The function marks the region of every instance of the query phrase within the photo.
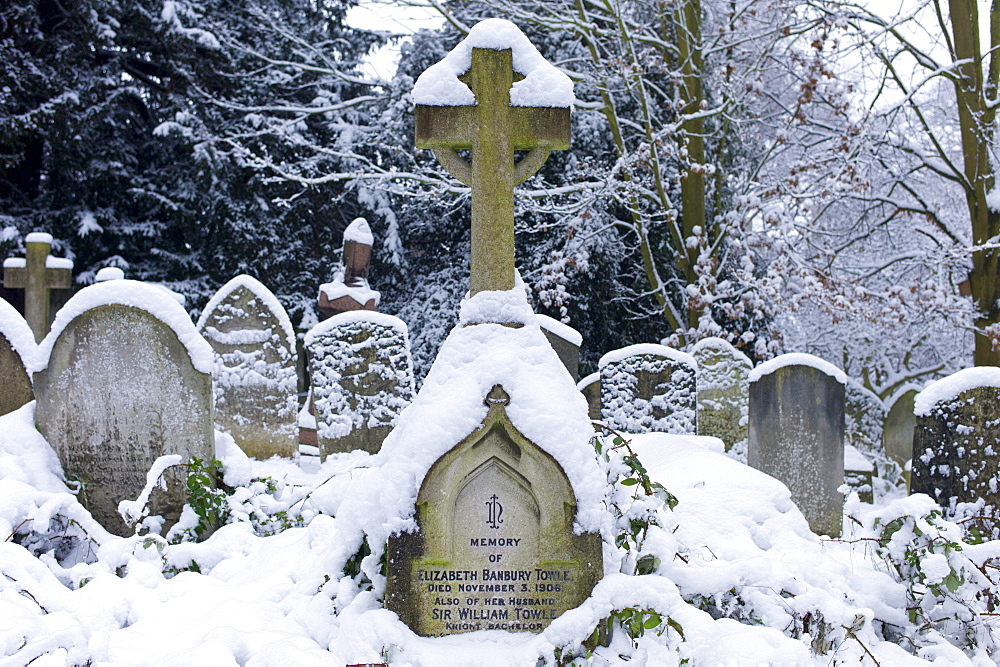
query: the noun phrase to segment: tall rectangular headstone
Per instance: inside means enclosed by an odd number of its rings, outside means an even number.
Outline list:
[[[888,400],[889,408],[884,424],[883,441],[887,457],[902,468],[911,460],[913,452],[913,443],[916,420],[914,413],[914,402],[919,390],[914,387],[905,387]]]
[[[212,351],[181,306],[159,288],[133,281],[123,280],[97,284],[80,291],[63,307],[39,349],[40,360],[47,360],[44,370],[35,373],[36,425],[58,454],[67,477],[81,482],[80,501],[107,530],[124,536],[133,533],[117,511],[120,501],[136,499],[146,484],[146,474],[159,456],[178,454],[184,464],[194,457],[206,461],[215,460],[212,412]],[[187,497],[185,468],[173,467],[166,472],[166,489],[153,491],[151,514],[163,516],[169,524],[178,517]]]
[[[915,397],[916,428],[914,433],[911,481],[911,492],[928,494],[944,508],[953,508],[956,503],[975,502],[982,499],[986,504],[977,514],[993,518],[1000,509],[1000,367],[977,367],[965,369],[933,383]],[[986,535],[995,539],[1000,536],[1000,528],[991,520],[978,525]]]
[[[6,301],[0,298],[0,415],[4,415],[23,406],[34,398],[30,374],[35,363],[37,349],[33,334],[24,318]]]
[[[394,316],[363,310],[335,314],[306,333],[305,344],[308,348],[313,405],[321,457],[325,460],[329,454],[357,450],[378,452],[384,439],[392,429],[399,414],[411,401],[415,390],[406,324]]]
[[[571,327],[559,321],[545,315],[537,314],[536,318],[543,332],[575,382],[579,377],[579,358],[582,341],[582,335]]]
[[[294,457],[298,450],[297,407],[297,381],[294,331],[286,312],[270,290],[251,276],[241,275],[231,280],[216,293],[206,306],[196,327],[216,353],[213,373],[216,428],[230,433],[247,456],[263,459],[273,456]]]
[[[690,350],[698,365],[697,388],[697,418],[698,434],[718,437],[723,441],[727,452],[732,451],[745,461],[746,445],[748,434],[748,377],[753,365],[749,358],[726,341],[715,336],[697,342]]]
[[[783,482],[789,489],[792,499],[802,512],[814,532],[835,537],[842,533],[843,497],[838,490],[844,482],[844,412],[846,375],[831,364],[809,354],[786,354],[759,365],[750,373],[748,465]]]
[[[697,363],[690,355],[662,345],[652,344],[637,344],[607,353],[599,361],[602,419],[610,428],[631,433],[662,432],[676,434],[697,434]]]

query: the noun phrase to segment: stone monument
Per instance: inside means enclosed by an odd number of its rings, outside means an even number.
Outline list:
[[[698,365],[697,423],[698,434],[717,437],[724,441],[727,453],[735,448],[745,456],[746,441],[748,436],[748,377],[753,365],[749,358],[726,341],[714,336],[697,342],[690,350]]]
[[[404,322],[394,316],[362,310],[337,314],[312,328],[305,336],[305,346],[309,355],[312,409],[314,415],[321,459],[325,460],[328,454],[358,450],[376,453],[395,424],[397,416],[411,401],[415,391],[407,328]]]
[[[49,253],[52,243],[52,235],[45,233],[35,232],[25,236],[26,258],[9,258],[4,261],[4,288],[24,289],[25,307],[25,319],[33,332],[36,342],[40,342],[49,330],[51,319],[51,299],[50,290],[69,290],[72,286],[72,272],[73,264],[71,260],[52,257]]]
[[[662,345],[652,344],[637,344],[607,353],[599,360],[602,420],[611,428],[630,433],[643,433],[655,431],[682,435],[697,434],[697,363],[690,355]]]
[[[844,482],[844,430],[845,374],[831,364],[809,354],[786,354],[759,365],[750,373],[748,464],[784,483],[789,489],[792,499],[804,515],[814,532],[834,537],[842,533],[843,497],[838,490]]]
[[[34,399],[30,374],[34,367],[37,351],[33,333],[22,316],[6,301],[0,298],[0,415],[8,414]]]
[[[273,456],[294,457],[298,450],[297,405],[296,339],[291,323],[282,305],[264,285],[250,276],[242,275],[231,280],[218,291],[207,304],[196,327],[215,351],[214,384],[216,429],[230,433],[248,456],[264,460]]]
[[[546,315],[539,314],[535,316],[543,332],[564,365],[575,381],[579,379],[579,355],[582,342],[582,336],[578,331],[567,325]]]
[[[343,237],[343,251],[342,256],[343,270],[338,272],[331,283],[320,285],[318,308],[326,316],[357,310],[376,311],[381,294],[368,286],[368,278],[374,238],[368,223],[364,218],[356,218],[345,230]]]
[[[993,518],[1000,507],[1000,454],[997,450],[1000,437],[1000,367],[976,367],[965,369],[931,384],[915,397],[916,428],[914,434],[911,479],[911,493],[926,493],[945,508],[953,507],[955,503],[985,501],[985,505],[977,514]],[[979,527],[995,540],[1000,532],[995,522],[989,521]]]
[[[601,395],[600,372],[595,372],[581,379],[577,384],[578,388],[588,401],[588,412],[592,420],[597,421],[601,420]]]
[[[602,480],[589,439],[592,433],[584,399],[539,327],[514,268],[512,188],[538,168],[553,147],[568,147],[571,82],[543,60],[513,23],[492,19],[479,23],[445,60],[426,71],[416,85],[418,146],[431,146],[450,172],[473,187],[471,295],[462,306],[459,325],[446,340],[417,397],[385,444],[395,457],[409,456],[427,472],[419,482],[415,512],[416,530],[400,531],[388,540],[386,606],[420,635],[444,635],[485,629],[539,632],[561,614],[583,602],[603,573],[602,542],[592,521]],[[531,90],[569,89],[561,109],[524,106],[539,99],[516,99],[518,72]],[[471,165],[458,158],[455,148],[471,148]],[[531,154],[515,165],[514,150],[534,148]],[[455,98],[438,92],[442,89],[468,92]],[[442,101],[465,106],[425,106]]]
[[[80,500],[103,526],[120,536],[133,534],[118,513],[119,501],[136,499],[146,484],[146,474],[159,456],[179,454],[183,463],[193,458],[209,461],[215,460],[212,409],[212,350],[195,329],[186,311],[160,289],[140,282],[123,280],[93,285],[77,293],[58,314],[51,331],[39,346],[39,359],[46,368],[34,374],[37,427],[57,453],[67,476],[81,483]],[[163,516],[169,524],[176,520],[186,500],[186,469],[176,465],[165,472],[167,490],[153,492],[151,514]]]
[[[914,414],[914,401],[919,389],[911,385],[903,388],[887,401],[889,408],[884,424],[883,439],[885,451],[888,458],[898,464],[901,468],[905,468],[912,456],[914,431],[916,426],[916,418]]]

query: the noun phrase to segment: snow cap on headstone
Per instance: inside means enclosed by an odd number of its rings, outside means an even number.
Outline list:
[[[466,37],[442,60],[424,71],[416,81],[412,93],[415,104],[438,106],[470,106],[476,103],[474,93],[458,78],[470,70],[472,48],[482,48],[498,50],[511,49],[514,70],[525,78],[514,83],[510,93],[511,106],[571,108],[575,102],[572,79],[546,61],[516,25],[504,19],[486,19],[474,26]]]
[[[20,357],[26,369],[30,373],[36,370],[36,363],[37,347],[33,333],[20,313],[4,299],[0,299],[0,335],[6,338]]]
[[[847,376],[840,368],[816,356],[804,353],[791,353],[781,355],[765,362],[754,368],[749,374],[748,381],[753,383],[763,376],[774,372],[781,368],[792,365],[809,366],[828,375],[841,384],[846,384]]]
[[[105,267],[99,270],[95,276],[95,282],[103,282],[113,280],[121,280],[125,278],[124,271],[118,267],[108,266],[110,267]]]
[[[957,399],[963,392],[980,387],[995,387],[1000,388],[1000,368],[992,366],[978,366],[980,367],[967,368],[934,382],[929,385],[914,398],[914,414],[918,417],[929,416],[936,405]]]

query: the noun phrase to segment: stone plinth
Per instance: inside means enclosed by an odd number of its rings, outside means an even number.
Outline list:
[[[119,501],[137,499],[146,482],[146,473],[158,457],[178,453],[183,463],[193,458],[209,461],[215,460],[212,406],[211,350],[197,334],[184,310],[154,287],[131,281],[113,281],[119,284],[130,284],[126,301],[147,304],[152,310],[119,303],[103,303],[99,297],[106,293],[110,300],[126,294],[100,289],[115,286],[109,282],[84,289],[68,303],[40,347],[41,356],[48,359],[47,368],[34,375],[37,400],[36,424],[58,455],[68,478],[81,483],[80,500],[103,526],[119,535],[133,534],[117,512]],[[186,467],[174,466],[165,473],[166,490],[156,489],[150,501],[151,514],[163,516],[169,524],[176,520],[186,500]]]
[[[215,352],[214,383],[216,429],[230,433],[248,456],[264,460],[273,456],[294,457],[298,450],[297,413],[297,381],[294,331],[283,307],[266,287],[252,277],[243,275],[235,278],[221,288],[206,306],[197,327]]]
[[[790,490],[792,499],[803,513],[814,532],[835,537],[841,534],[843,497],[838,491],[844,480],[844,432],[845,376],[839,369],[811,355],[796,354],[781,356],[757,367],[750,376],[748,464],[784,483]]]
[[[692,356],[664,346],[653,344],[638,344],[605,354],[599,362],[602,420],[613,429],[630,433],[661,432],[677,434],[697,434],[697,365]]]
[[[584,602],[603,573],[601,538],[596,534],[573,535],[576,499],[567,476],[556,460],[522,435],[509,420],[504,409],[510,399],[498,384],[488,396],[489,412],[482,425],[438,460],[425,476],[416,500],[419,531],[389,538],[386,607],[398,614],[403,622],[420,635],[435,636],[490,629],[539,632],[560,615]]]

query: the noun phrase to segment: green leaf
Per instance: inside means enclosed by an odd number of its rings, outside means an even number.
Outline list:
[[[684,632],[682,626],[676,621],[668,616],[667,621],[667,625],[671,628],[675,630],[680,636],[682,640],[685,639]]]
[[[661,623],[661,619],[660,615],[655,613],[651,613],[644,623],[644,628],[648,630],[654,629]]]
[[[624,486],[632,486],[638,484],[638,480],[634,478],[626,478],[619,483]]]

